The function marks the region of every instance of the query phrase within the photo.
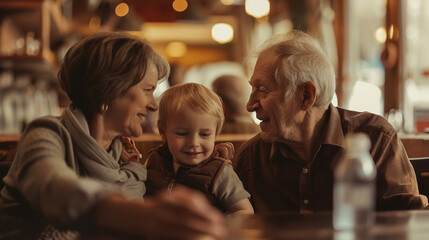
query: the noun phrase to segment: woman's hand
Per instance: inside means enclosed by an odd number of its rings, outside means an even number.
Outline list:
[[[135,162],[140,162],[141,156],[141,155],[137,148],[136,148],[134,140],[128,137],[122,136],[121,135],[120,140],[122,143],[122,147],[121,156],[120,158],[121,162],[126,162],[130,161]]]
[[[153,198],[146,198],[146,203],[152,206],[151,209],[153,215],[148,219],[152,219],[150,229],[154,229],[149,236],[150,239],[204,239],[221,239],[225,237],[226,233],[226,227],[224,215],[214,208],[201,193],[182,186],[176,186],[171,193],[162,193]]]
[[[225,142],[223,143],[219,143],[215,145],[214,154],[216,156],[231,160],[233,159],[235,151],[234,145],[230,142]]]
[[[201,193],[182,186],[176,186],[174,190],[169,194],[165,192],[155,196],[146,198],[144,202],[142,201],[130,200],[118,195],[111,196],[101,202],[97,208],[95,221],[97,225],[110,228],[127,234],[143,236],[147,239],[181,239],[185,240],[192,239],[224,239],[227,233],[225,221],[225,216],[211,205]]]

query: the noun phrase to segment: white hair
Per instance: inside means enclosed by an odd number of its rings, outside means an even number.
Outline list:
[[[276,57],[273,61],[273,65],[275,65],[275,71],[274,76],[278,86],[283,89],[289,89],[294,92],[302,83],[311,81],[316,85],[317,91],[315,106],[324,106],[330,103],[334,94],[336,85],[335,78],[335,71],[333,66],[317,41],[309,35],[300,31],[293,31],[285,35],[277,35],[266,41],[259,52],[259,55],[265,51],[273,49],[275,53]]]

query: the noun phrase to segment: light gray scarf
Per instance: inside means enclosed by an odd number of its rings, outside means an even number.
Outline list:
[[[88,176],[108,183],[112,183],[120,186],[123,193],[129,197],[142,199],[145,192],[144,180],[146,182],[147,174],[146,170],[142,164],[133,162],[128,162],[124,164],[120,165],[118,161],[120,157],[122,148],[122,144],[119,139],[115,139],[112,143],[111,148],[111,154],[105,151],[102,147],[90,134],[89,127],[85,117],[80,110],[67,108],[64,112],[62,116],[64,124],[69,131],[72,138],[75,152],[77,158],[83,166]]]

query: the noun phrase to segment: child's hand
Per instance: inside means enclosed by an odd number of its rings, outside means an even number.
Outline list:
[[[134,140],[133,140],[130,138],[123,136],[122,137],[121,135],[120,140],[122,143],[122,148],[120,160],[123,162],[127,162],[129,161],[136,162],[140,162],[141,156],[141,155],[137,148],[136,148]]]
[[[214,154],[214,156],[216,156],[231,160],[233,159],[235,151],[234,146],[231,142],[226,142],[224,143],[219,143],[215,145]]]

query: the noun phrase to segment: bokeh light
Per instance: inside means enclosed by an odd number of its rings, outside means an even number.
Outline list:
[[[225,5],[232,5],[234,2],[234,0],[220,0],[221,3]]]
[[[234,31],[231,25],[226,23],[217,23],[213,25],[211,33],[212,35],[212,37],[215,41],[224,44],[222,43],[227,43],[233,41]]]
[[[172,4],[174,10],[178,12],[182,12],[186,10],[188,6],[188,4],[186,0],[174,0]]]
[[[381,43],[385,43],[387,35],[386,36],[386,31],[384,27],[379,27],[375,32],[375,38],[377,41],[377,42]]]
[[[256,18],[260,18],[269,14],[270,10],[270,4],[268,0],[246,0],[245,5],[245,10],[247,14]]]
[[[168,56],[177,58],[182,57],[187,53],[187,47],[185,43],[181,42],[172,42],[168,44],[167,45],[165,49]]]
[[[126,16],[129,12],[129,6],[125,3],[120,3],[116,6],[115,10],[115,14],[120,17],[122,17]]]

